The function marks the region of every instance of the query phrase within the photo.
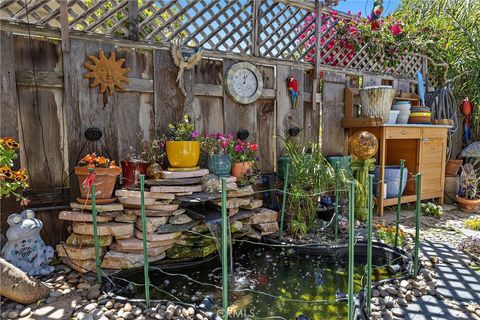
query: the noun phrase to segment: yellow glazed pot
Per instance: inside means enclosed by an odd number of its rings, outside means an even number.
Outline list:
[[[198,163],[200,155],[200,145],[199,141],[166,141],[166,148],[167,158],[169,162],[171,167],[178,168],[187,168],[196,167]]]

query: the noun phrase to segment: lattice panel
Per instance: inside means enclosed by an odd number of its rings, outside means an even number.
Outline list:
[[[383,55],[369,53],[368,44],[362,43],[355,47],[338,36],[336,27],[337,21],[322,13],[318,16],[303,6],[296,6],[273,0],[266,0],[261,2],[257,12],[258,34],[256,38],[260,56],[314,63],[317,56],[315,50],[316,20],[320,18],[320,51],[318,55],[320,64],[363,72],[382,73],[416,80],[415,72],[422,67],[422,56],[403,54],[397,56],[398,64],[387,67]],[[249,54],[253,52],[252,43],[253,13],[253,0],[144,0],[139,2],[136,20],[138,27],[138,38],[145,41],[168,43],[175,38],[181,38],[182,44],[194,47],[202,47],[209,50],[225,51]],[[129,38],[129,0],[68,0],[69,25],[70,29],[124,38]],[[56,28],[60,28],[60,9],[58,0],[2,0],[0,4],[0,18]]]

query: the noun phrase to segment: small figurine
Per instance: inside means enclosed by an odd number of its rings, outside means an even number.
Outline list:
[[[295,110],[297,105],[298,91],[298,83],[297,79],[295,79],[293,75],[287,79],[287,87],[290,94],[291,102],[293,110],[294,108]]]
[[[7,222],[10,226],[7,231],[6,236],[8,241],[2,249],[2,254],[3,258],[29,275],[46,275],[54,271],[54,267],[47,264],[54,257],[54,249],[50,246],[46,246],[39,233],[43,226],[43,222],[35,218],[35,213],[31,210],[25,210],[18,214],[13,214],[8,217]]]

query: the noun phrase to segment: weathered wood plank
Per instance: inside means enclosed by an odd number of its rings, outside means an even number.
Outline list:
[[[259,155],[260,159],[258,166],[259,170],[270,172],[274,170],[275,162],[276,162],[275,155],[276,142],[275,139],[275,123],[274,100],[258,100],[257,103],[258,110],[257,115],[258,141],[259,147]]]
[[[40,87],[44,87],[61,88],[63,87],[63,72],[55,71],[38,71],[34,72],[30,70],[16,70],[15,73],[16,75],[17,85],[28,86],[35,86],[35,84]]]
[[[0,32],[0,47],[1,51],[0,68],[0,112],[2,119],[0,129],[0,136],[4,137],[7,136],[15,138],[18,142],[18,105],[16,85],[15,61],[14,42],[14,37],[12,33]]]
[[[208,133],[212,133],[223,132],[224,128],[223,107],[223,101],[222,97],[214,97],[196,96],[194,100],[193,107],[193,112],[192,117],[194,120],[195,127],[201,134]]]
[[[326,72],[324,74],[324,83],[323,87],[324,93],[323,97],[322,118],[322,150],[324,155],[347,154],[347,135],[341,124],[341,121],[344,116],[344,99],[345,75],[336,73]]]

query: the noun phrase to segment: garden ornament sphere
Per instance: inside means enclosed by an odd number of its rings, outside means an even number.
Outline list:
[[[365,160],[370,158],[374,156],[378,149],[378,142],[376,137],[371,133],[367,131],[362,131],[354,133],[349,139],[348,144],[350,154],[355,158],[361,160]]]

